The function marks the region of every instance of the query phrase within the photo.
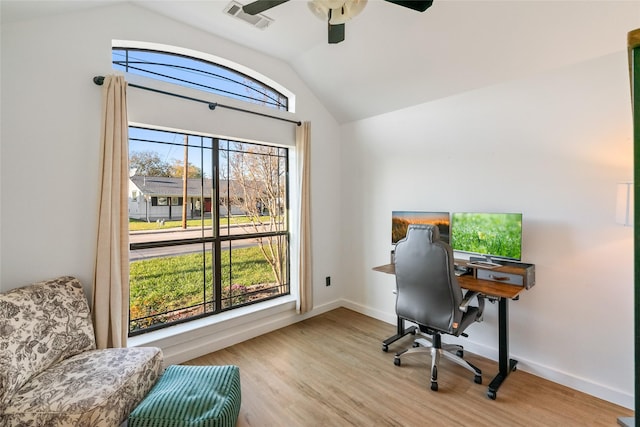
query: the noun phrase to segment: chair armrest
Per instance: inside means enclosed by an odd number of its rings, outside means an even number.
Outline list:
[[[469,306],[473,298],[477,297],[478,302],[478,306],[479,316],[481,316],[483,312],[484,308],[484,298],[479,292],[473,291],[467,291],[459,307],[460,311],[467,312]]]

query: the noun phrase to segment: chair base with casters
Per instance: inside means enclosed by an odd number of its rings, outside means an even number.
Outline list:
[[[441,356],[457,364],[474,373],[474,382],[477,384],[482,384],[482,373],[480,369],[463,358],[464,351],[462,345],[450,344],[442,344],[440,333],[435,331],[428,331],[432,336],[423,336],[415,340],[412,347],[399,352],[395,355],[394,362],[395,366],[400,366],[402,356],[414,353],[429,353],[431,356],[431,390],[438,391],[438,384],[437,382],[439,361]],[[420,333],[425,334],[422,330]]]

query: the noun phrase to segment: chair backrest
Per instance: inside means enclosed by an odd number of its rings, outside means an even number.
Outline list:
[[[396,312],[398,316],[418,324],[447,333],[453,333],[462,318],[463,313],[459,308],[463,298],[463,294],[454,273],[454,261],[452,249],[447,243],[440,241],[438,227],[431,225],[418,224],[409,226],[406,237],[397,243],[395,251],[395,272],[397,289]]]

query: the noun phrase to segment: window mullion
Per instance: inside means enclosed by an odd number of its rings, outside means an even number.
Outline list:
[[[220,217],[219,188],[220,184],[219,169],[219,138],[213,138],[211,154],[212,156],[211,162],[213,166],[212,177],[212,223],[214,240],[213,243],[213,254],[212,258],[214,261],[213,281],[214,289],[214,312],[220,312],[222,308],[222,288],[221,265],[221,242],[219,230],[220,228]]]

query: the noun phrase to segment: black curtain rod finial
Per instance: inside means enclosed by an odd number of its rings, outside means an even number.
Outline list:
[[[96,76],[93,78],[93,82],[97,85],[103,85],[105,77],[103,76]]]

